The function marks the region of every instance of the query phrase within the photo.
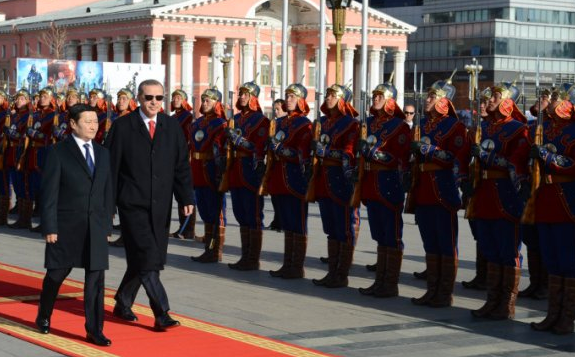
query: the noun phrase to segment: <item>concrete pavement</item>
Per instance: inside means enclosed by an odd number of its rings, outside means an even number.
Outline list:
[[[426,356],[567,356],[575,352],[575,339],[573,335],[563,336],[531,331],[528,323],[545,317],[546,301],[519,299],[515,320],[499,322],[471,318],[469,310],[482,306],[485,292],[465,290],[459,282],[471,279],[474,274],[475,245],[466,221],[460,216],[460,267],[457,278],[453,308],[435,309],[412,305],[409,298],[422,295],[425,290],[425,282],[414,279],[411,272],[424,270],[424,254],[417,227],[411,215],[404,215],[405,254],[400,281],[400,297],[388,299],[378,299],[360,295],[356,288],[370,286],[374,275],[363,267],[375,261],[375,243],[369,236],[369,229],[363,208],[360,237],[350,275],[350,288],[330,289],[314,286],[310,279],[324,277],[327,267],[317,257],[326,255],[326,239],[323,233],[317,204],[310,205],[308,254],[306,262],[306,279],[284,280],[270,277],[268,271],[282,266],[283,234],[265,230],[261,267],[260,271],[240,272],[229,269],[226,264],[237,261],[240,253],[239,229],[228,201],[228,225],[223,263],[205,265],[193,262],[188,257],[202,253],[202,245],[196,242],[171,239],[166,270],[161,273],[173,312],[340,356]],[[0,227],[0,262],[43,272],[44,243],[37,234]],[[0,356],[60,356],[55,353],[0,333]],[[106,276],[106,287],[117,288],[125,270],[124,250],[120,248],[110,248],[110,268]],[[272,217],[270,200],[266,198],[266,225]],[[72,271],[71,278],[83,281],[83,270]],[[141,289],[136,302],[148,304],[145,294]],[[521,289],[528,284],[525,265]],[[197,226],[197,232],[204,233],[201,221]],[[192,355],[194,342],[190,340],[190,350]],[[175,218],[171,227],[178,227]]]

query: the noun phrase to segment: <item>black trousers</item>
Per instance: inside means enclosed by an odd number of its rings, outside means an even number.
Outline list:
[[[150,270],[142,271],[128,267],[116,294],[115,299],[121,308],[131,308],[134,302],[140,286],[143,286],[149,299],[151,308],[155,316],[158,317],[170,310],[167,294],[159,278],[159,271]]]
[[[104,292],[105,270],[97,270],[93,271],[85,270],[84,299],[85,321],[85,328],[87,332],[95,334],[103,332],[104,314]],[[44,279],[40,299],[38,317],[42,319],[50,319],[52,314],[55,302],[61,285],[72,269],[68,268],[66,269],[48,269]]]

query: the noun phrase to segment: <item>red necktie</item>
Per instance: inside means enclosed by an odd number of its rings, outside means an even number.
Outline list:
[[[150,136],[153,140],[154,137],[155,131],[155,121],[151,120],[149,122],[149,132]]]

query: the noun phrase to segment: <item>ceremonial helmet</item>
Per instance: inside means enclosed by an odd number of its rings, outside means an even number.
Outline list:
[[[293,83],[288,86],[285,90],[285,94],[291,93],[302,99],[306,100],[308,94],[307,90],[302,84],[298,83]]]
[[[223,96],[216,86],[212,86],[212,87],[207,89],[203,92],[201,96],[202,100],[205,98],[209,98],[220,103],[223,97]]]
[[[181,89],[175,89],[171,94],[172,99],[174,96],[178,95],[182,97],[182,99],[187,101],[188,97],[186,93],[186,92]]]
[[[256,81],[251,81],[243,84],[239,87],[239,91],[242,92],[243,91],[247,91],[251,96],[258,97],[260,93],[260,87],[254,82]]]
[[[563,83],[557,87],[552,89],[552,93],[553,97],[557,97],[555,101],[558,103],[554,109],[554,113],[560,118],[564,119],[568,119],[572,118],[574,114],[573,111],[575,96],[575,85],[572,83]]]
[[[122,96],[120,95],[125,95],[129,100],[133,100],[135,97],[134,92],[130,89],[126,87],[122,88],[117,92],[117,97]]]
[[[3,98],[8,99],[9,97],[9,96],[6,90],[4,89],[0,89],[0,96],[5,97]]]
[[[332,85],[326,89],[326,93],[330,92],[334,94],[336,98],[341,99],[345,102],[347,102],[346,97],[347,95],[348,97],[348,93],[346,93],[346,89],[343,85],[334,84]]]
[[[511,82],[502,82],[497,85],[493,86],[491,90],[493,94],[494,93],[497,92],[501,93],[501,98],[504,99],[510,99],[516,102],[519,98],[521,94],[520,90],[517,87],[515,81]]]
[[[326,99],[328,94],[333,94],[337,101],[336,105],[340,113],[347,114],[347,104],[346,97],[350,94],[346,93],[346,89],[343,85],[333,84],[326,89]],[[329,115],[330,111],[327,106],[325,102],[321,106],[321,110],[324,114]]]
[[[27,100],[25,101],[30,101],[31,96],[30,92],[26,89],[24,88],[20,88],[14,95],[14,99],[18,98],[18,97],[22,96]]]
[[[81,95],[80,91],[76,88],[72,86],[69,86],[67,90],[65,96],[68,97],[71,95],[76,95],[80,100]]]
[[[374,90],[372,91],[372,95],[381,95],[386,99],[391,99],[389,98],[396,100],[397,98],[397,93],[398,93],[397,89],[392,82],[394,76],[394,72],[392,72],[388,80],[388,81],[385,82],[376,86]]]
[[[98,98],[99,99],[104,99],[106,96],[105,92],[101,89],[97,88],[93,88],[89,91],[88,96],[90,96],[93,94],[95,94]]]
[[[54,98],[54,93],[56,93],[56,92],[53,87],[49,86],[47,86],[43,88],[38,92],[39,95],[46,94],[53,98]]]
[[[457,71],[456,67],[449,78],[444,80],[438,80],[432,84],[428,91],[428,95],[435,94],[438,100],[439,99],[445,98],[452,102],[454,95],[455,97],[456,89],[452,83],[452,79]]]

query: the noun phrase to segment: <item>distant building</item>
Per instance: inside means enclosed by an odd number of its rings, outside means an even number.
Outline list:
[[[477,58],[484,69],[480,76],[480,87],[485,87],[494,83],[516,80],[521,88],[522,70],[525,76],[525,89],[528,103],[535,99],[534,89],[537,56],[540,56],[541,85],[548,86],[565,82],[575,82],[575,0],[548,1],[544,0],[498,0],[470,1],[448,0],[398,1],[383,1],[371,0],[370,5],[419,28],[409,36],[406,70],[411,71],[416,62],[419,71],[423,71],[425,85],[430,85],[433,81],[448,77],[454,68],[458,68],[455,83],[458,89],[456,103],[462,108],[467,106],[468,78],[463,66],[471,63],[472,58]],[[406,73],[406,88],[412,88],[413,76]],[[388,65],[388,60],[384,69],[389,72]]]

